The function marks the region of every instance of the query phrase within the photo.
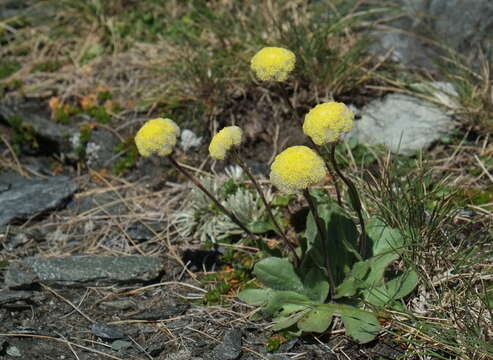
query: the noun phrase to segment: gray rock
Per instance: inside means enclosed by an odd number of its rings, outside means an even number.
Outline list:
[[[106,323],[96,322],[91,327],[91,333],[98,337],[107,340],[123,339],[126,336],[124,331],[121,327],[110,325],[104,324]]]
[[[418,151],[426,148],[441,137],[447,134],[453,127],[452,118],[442,108],[411,96],[398,94],[389,94],[382,100],[374,100],[363,109],[361,119],[355,123],[355,127],[349,135],[356,137],[359,143],[370,145],[386,145],[392,152],[405,155],[411,155]]]
[[[119,299],[121,300],[107,301],[100,303],[98,306],[103,309],[118,310],[125,310],[130,309],[134,307],[134,303],[131,300],[127,299]]]
[[[279,353],[286,353],[288,352],[298,343],[299,339],[300,338],[294,337],[292,338],[280,345],[280,346],[276,352]]]
[[[378,44],[372,49],[375,54],[382,54],[393,48],[393,58],[404,64],[433,69],[433,60],[441,50],[433,45],[433,41],[446,46],[471,59],[478,59],[481,50],[493,60],[493,39],[491,35],[493,31],[493,2],[489,0],[394,0],[395,6],[401,16],[391,24],[393,29],[377,32],[375,38]]]
[[[177,352],[173,353],[167,355],[166,360],[190,360],[192,359],[192,355],[190,351],[185,349]]]
[[[4,277],[6,287],[11,288],[25,288],[37,282],[65,286],[84,286],[88,283],[107,284],[137,282],[148,281],[157,278],[163,269],[163,265],[157,257],[137,256],[109,257],[85,256],[75,256],[63,258],[26,258],[19,262],[10,263]]]
[[[38,214],[61,207],[75,192],[79,187],[65,176],[57,176],[44,179],[27,179],[13,173],[4,173],[0,175],[0,184],[4,189],[0,194],[0,226],[5,225],[15,220],[23,220]]]
[[[430,48],[425,46],[414,34],[404,33],[400,30],[387,30],[385,31],[376,31],[373,35],[378,41],[373,44],[370,48],[371,53],[381,59],[390,51],[390,59],[405,66],[414,67],[421,67],[431,70],[435,70],[435,64],[433,60],[436,56]]]
[[[116,351],[122,351],[132,347],[132,343],[128,341],[122,340],[116,340],[111,344],[111,348]]]
[[[241,354],[242,340],[242,331],[239,329],[231,329],[227,330],[224,336],[223,342],[215,347],[213,352],[213,356],[214,360],[233,360],[238,359]]]
[[[113,133],[101,127],[96,127],[91,131],[89,139],[85,139],[83,144],[81,140],[81,132],[79,127],[70,125],[61,124],[51,119],[51,115],[46,106],[35,102],[28,102],[24,103],[0,103],[0,122],[11,123],[9,120],[16,118],[22,125],[31,128],[42,148],[40,152],[47,153],[58,153],[62,155],[62,158],[67,158],[73,161],[82,160],[79,158],[81,152],[85,153],[85,159],[90,166],[98,168],[112,166],[117,157],[115,152],[115,148],[120,142]]]
[[[103,128],[97,128],[92,131],[91,136],[85,148],[86,158],[87,164],[93,167],[99,168],[106,167],[111,167],[116,159],[115,147],[120,143],[113,133]]]
[[[27,291],[15,291],[1,290],[0,293],[0,306],[10,303],[15,302],[20,300],[24,300],[29,299],[33,297],[33,292]]]
[[[10,119],[17,118],[21,121],[23,126],[29,126],[35,133],[37,137],[41,138],[50,143],[50,147],[49,152],[68,153],[73,151],[73,145],[71,142],[72,135],[80,133],[78,129],[70,126],[57,123],[51,119],[51,115],[46,106],[38,103],[16,103],[8,104],[2,103],[0,106],[0,119],[8,123]],[[47,152],[46,148],[44,151]]]

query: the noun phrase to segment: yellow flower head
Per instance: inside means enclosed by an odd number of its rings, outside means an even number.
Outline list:
[[[282,191],[288,193],[293,193],[305,189],[311,185],[320,181],[326,176],[326,168],[323,159],[313,150],[305,146],[293,146],[278,154],[271,166],[270,181]]]
[[[232,146],[237,146],[241,143],[242,139],[242,130],[237,126],[228,126],[219,131],[213,138],[209,146],[209,152],[211,157],[215,159],[224,160],[227,152]]]
[[[155,154],[162,156],[170,155],[177,141],[177,136],[179,135],[180,131],[179,127],[171,119],[158,118],[147,121],[140,129],[135,136],[135,143],[140,154],[145,157]]]
[[[329,142],[334,142],[340,139],[341,135],[348,132],[352,129],[353,125],[354,114],[345,104],[337,102],[330,102],[326,103],[320,104],[311,109],[305,117],[303,128],[303,132],[312,139],[315,144],[319,145],[323,145]]]
[[[295,57],[294,53],[287,49],[276,47],[265,47],[254,56],[251,61],[251,67],[256,73],[258,78],[263,81],[270,80],[278,81],[278,82],[286,80],[288,75],[295,67]]]

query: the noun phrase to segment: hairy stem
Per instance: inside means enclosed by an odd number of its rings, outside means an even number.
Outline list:
[[[264,205],[271,220],[276,228],[277,231],[283,240],[285,246],[289,249],[292,254],[295,267],[298,267],[300,263],[300,260],[293,245],[290,243],[281,227],[273,214],[272,209],[263,192],[259,184],[255,178],[250,171],[248,167],[238,153],[234,153],[233,157],[238,164],[243,170],[251,181],[259,194]]]

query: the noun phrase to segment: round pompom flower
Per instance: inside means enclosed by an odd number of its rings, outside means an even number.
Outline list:
[[[209,152],[211,157],[215,159],[224,160],[226,154],[233,146],[237,146],[241,143],[242,139],[242,131],[240,127],[236,126],[228,126],[219,131],[212,139],[209,146]]]
[[[314,151],[308,147],[304,146],[294,146],[288,148],[276,156],[274,161],[271,166],[270,181],[282,191],[288,193],[293,193],[308,188],[309,186],[319,182],[325,177],[327,171],[323,159]]]
[[[172,153],[174,147],[177,141],[177,137],[180,133],[180,129],[172,120],[163,118],[157,118],[148,121],[140,128],[135,137],[135,143],[140,154],[145,157],[155,154],[162,156],[166,156]]]
[[[254,56],[251,61],[251,69],[254,70],[258,78],[263,81],[272,80],[280,82],[286,80],[288,75],[294,68],[296,59],[294,53],[286,49],[278,47],[265,47]]]
[[[326,103],[320,104],[310,110],[308,114],[306,114],[303,125],[303,132],[312,139],[315,144],[319,145],[323,145],[327,143],[337,141],[343,134],[348,132],[352,129],[353,125],[354,114],[345,104],[337,102],[330,102]]]

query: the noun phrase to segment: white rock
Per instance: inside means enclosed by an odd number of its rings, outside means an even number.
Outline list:
[[[436,105],[408,95],[396,94],[390,94],[381,99],[372,101],[362,110],[361,119],[355,122],[355,126],[350,135],[356,137],[359,143],[370,145],[386,145],[392,152],[404,155],[411,155],[430,146],[433,142],[448,134],[453,127],[453,121],[451,115],[444,109]]]
[[[200,146],[202,142],[202,137],[198,137],[195,133],[188,129],[184,129],[181,133],[180,139],[180,143],[181,147],[184,151],[186,151],[192,148],[195,148]]]

